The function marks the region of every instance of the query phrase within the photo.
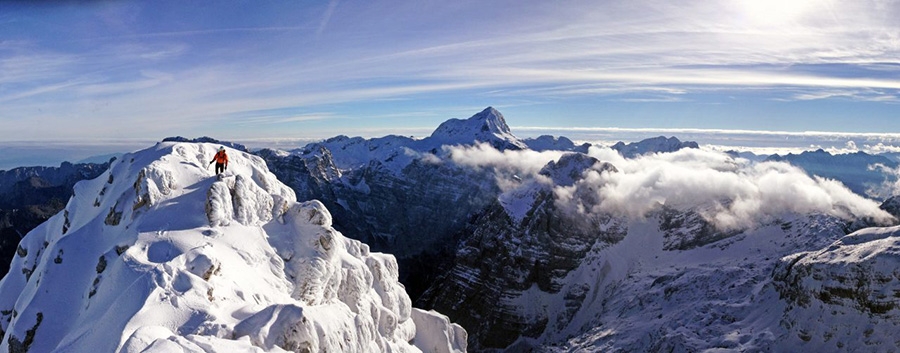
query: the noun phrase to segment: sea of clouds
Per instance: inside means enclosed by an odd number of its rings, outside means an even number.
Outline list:
[[[558,205],[573,211],[589,214],[610,214],[634,218],[642,218],[663,205],[683,210],[694,210],[721,229],[743,229],[766,223],[786,214],[828,214],[849,220],[863,218],[886,224],[894,219],[878,207],[879,203],[854,193],[838,181],[807,175],[803,170],[783,162],[757,162],[742,158],[734,158],[725,153],[710,149],[684,149],[671,153],[650,154],[630,159],[607,147],[591,147],[588,154],[600,161],[611,163],[618,171],[613,172],[590,168],[583,173],[582,178],[572,185],[554,185],[552,179],[537,174],[549,161],[557,161],[564,151],[500,151],[486,144],[445,147],[452,161],[460,165],[476,168],[489,168],[496,172],[499,186],[505,191],[511,191],[523,184],[517,180],[530,179],[549,187],[555,194]]]

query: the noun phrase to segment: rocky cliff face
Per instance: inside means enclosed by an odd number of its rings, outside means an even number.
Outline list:
[[[404,270],[401,277],[415,298],[435,275],[440,264],[449,260],[455,250],[458,235],[471,215],[487,206],[499,192],[492,183],[476,181],[487,179],[473,172],[448,165],[434,165],[415,160],[396,173],[377,160],[362,167],[340,171],[334,168],[329,153],[314,156],[292,155],[288,157],[266,158],[280,180],[284,181],[298,192],[299,197],[321,200],[335,214],[335,227],[345,233],[370,245],[375,251],[390,251],[395,253]],[[407,270],[415,267],[415,272]]]
[[[461,244],[450,271],[435,280],[418,303],[424,306],[450,313],[472,334],[473,349],[504,348],[523,337],[538,337],[547,330],[570,321],[581,305],[586,292],[581,288],[567,287],[564,279],[584,258],[589,251],[597,251],[620,240],[625,235],[622,226],[611,218],[588,221],[566,215],[554,207],[548,193],[536,196],[534,208],[521,222],[514,222],[502,207],[495,205],[473,219],[469,234]],[[561,295],[565,302],[562,312],[554,312],[545,308],[533,308],[527,297],[536,292]]]
[[[586,169],[615,172],[615,167],[579,153],[570,153],[544,167],[539,174],[554,180],[553,184],[529,182],[500,196],[496,202],[472,219],[455,256],[455,262],[448,272],[439,277],[419,301],[424,306],[451,313],[469,331],[474,350],[504,348],[525,337],[537,338],[547,331],[553,331],[568,324],[581,306],[587,292],[583,286],[570,286],[566,279],[570,272],[581,264],[589,252],[599,251],[621,240],[626,231],[621,221],[610,216],[587,217],[559,207],[549,185],[569,185],[580,179]],[[563,304],[552,309],[533,299],[540,293],[560,297]]]
[[[896,218],[900,219],[900,196],[892,196],[883,202],[880,208],[884,210]]]

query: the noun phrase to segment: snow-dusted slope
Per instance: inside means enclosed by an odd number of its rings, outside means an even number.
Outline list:
[[[99,178],[79,183],[65,210],[28,234],[21,243],[10,273],[0,283],[0,325],[3,337],[0,350],[15,352],[249,352],[272,351],[318,352],[446,352],[466,350],[466,332],[437,313],[413,309],[403,287],[397,281],[397,264],[392,256],[368,251],[367,245],[344,237],[331,227],[331,214],[317,201],[297,203],[294,192],[274,178],[261,158],[231,149],[229,169],[220,177],[213,176],[206,165],[218,145],[168,142],[123,157]]]
[[[587,299],[568,327],[543,337],[574,337],[563,343],[546,344],[541,351],[577,352],[586,351],[620,352],[895,352],[900,342],[895,336],[900,328],[900,285],[896,273],[900,260],[900,227],[868,228],[843,236],[842,222],[830,216],[805,216],[762,227],[704,247],[683,251],[663,251],[662,235],[651,225],[628,235],[624,241],[591,255],[569,277],[570,285],[587,286]]]
[[[900,280],[897,275],[900,264],[900,227],[863,229],[847,236],[822,249],[795,254],[781,259],[774,272],[775,282],[779,292],[788,302],[780,327],[789,333],[783,338],[783,343],[805,348],[804,351],[842,351],[881,352],[896,351],[900,345],[900,338],[896,338],[900,325]]]
[[[790,340],[791,331],[781,325],[787,306],[774,288],[772,273],[780,258],[802,249],[822,247],[843,235],[844,222],[830,216],[801,216],[762,226],[704,246],[686,250],[666,250],[667,231],[659,229],[658,225],[633,223],[628,226],[628,234],[622,242],[588,255],[579,268],[569,274],[567,281],[571,287],[583,286],[585,300],[571,321],[542,337],[547,351],[657,352],[768,352],[792,352],[823,351]],[[549,343],[567,337],[572,338],[562,342]]]

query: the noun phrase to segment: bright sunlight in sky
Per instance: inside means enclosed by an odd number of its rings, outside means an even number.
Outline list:
[[[740,11],[744,13],[750,22],[762,25],[781,26],[785,26],[804,17],[819,15],[815,12],[825,9],[830,12],[835,5],[829,0],[824,0],[820,1],[814,0],[760,0],[752,1],[742,0],[737,2],[740,7]]]
[[[0,1],[0,141],[160,139],[168,135],[211,136],[222,139],[322,138],[340,134],[369,136],[426,134],[447,118],[465,118],[490,105],[502,111],[514,129],[607,128],[715,129],[900,133],[900,0],[744,0],[688,1],[636,0],[574,1],[210,1],[68,1]]]

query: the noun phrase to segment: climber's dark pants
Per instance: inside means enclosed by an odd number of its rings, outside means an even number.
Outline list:
[[[223,163],[216,163],[215,168],[216,174],[218,174],[224,171],[225,169],[225,167]]]

